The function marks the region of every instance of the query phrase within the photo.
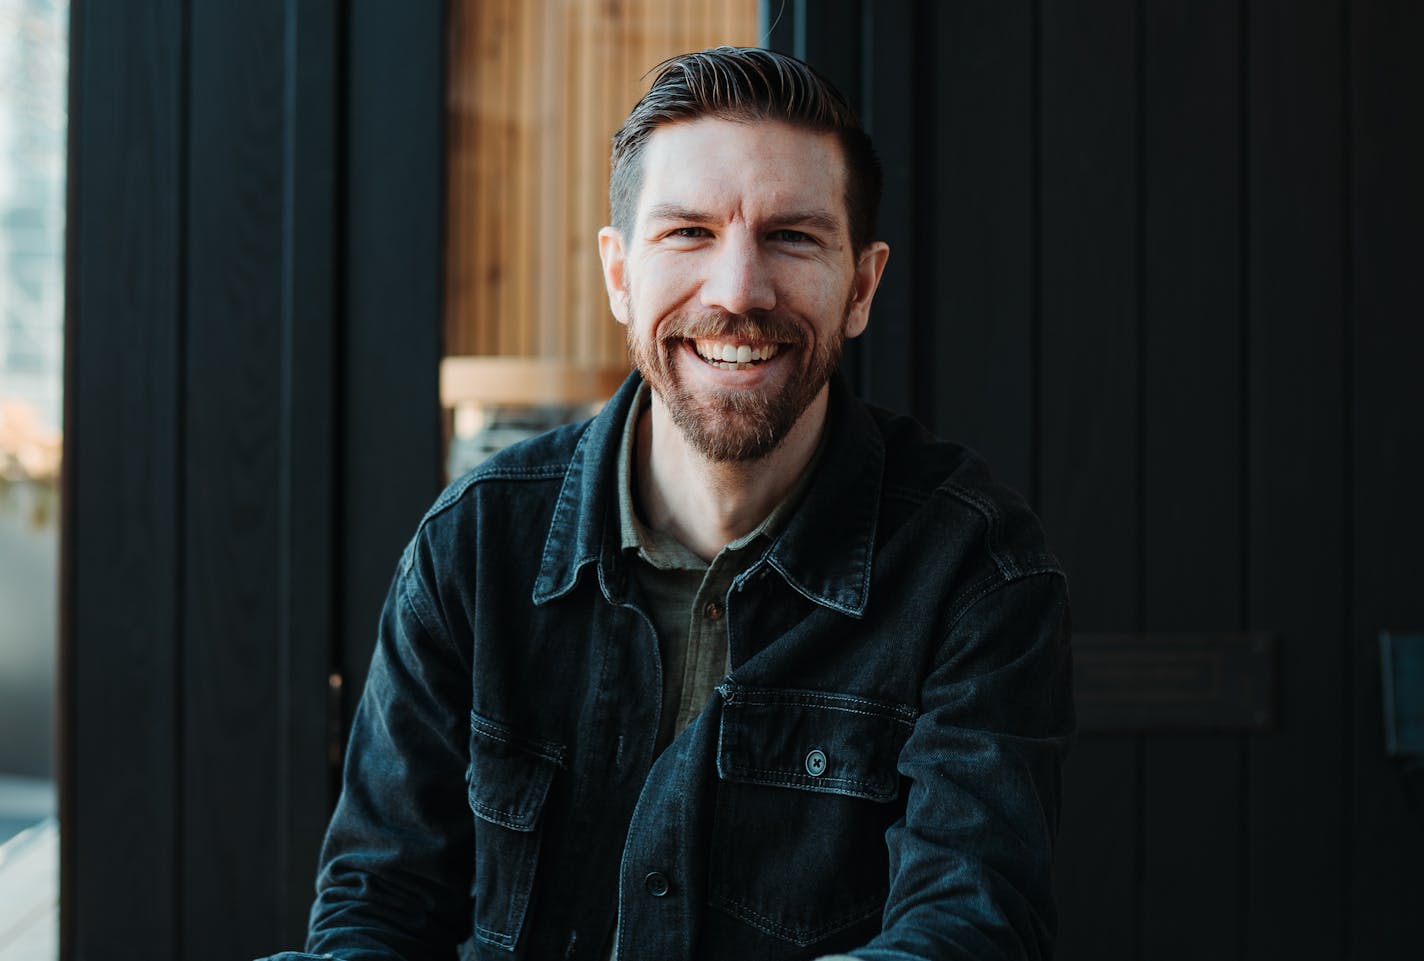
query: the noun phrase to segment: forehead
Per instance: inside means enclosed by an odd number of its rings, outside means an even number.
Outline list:
[[[844,222],[846,172],[841,146],[833,134],[807,130],[776,120],[732,120],[720,118],[701,118],[659,126],[649,137],[643,155],[643,184],[639,204],[639,220],[652,205],[668,204],[686,206],[730,217],[768,217],[791,210],[826,209]]]

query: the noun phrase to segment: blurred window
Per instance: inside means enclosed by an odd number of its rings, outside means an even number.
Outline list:
[[[68,5],[64,0],[0,0],[0,613],[0,862],[0,951],[8,957],[53,958],[57,953],[58,847],[53,784],[58,563],[63,361],[64,217],[67,117]]]

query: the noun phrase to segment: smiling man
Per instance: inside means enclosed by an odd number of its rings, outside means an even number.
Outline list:
[[[610,225],[598,237],[608,296],[638,370],[597,417],[508,449],[453,484],[424,518],[398,566],[348,752],[343,793],[326,839],[307,949],[347,960],[452,957],[656,961],[818,958],[845,955],[870,960],[1048,958],[1055,930],[1050,867],[1059,803],[1059,770],[1073,732],[1066,582],[1023,500],[993,482],[977,456],[855,399],[835,373],[845,339],[862,334],[890,251],[873,238],[880,172],[868,139],[840,95],[801,62],[764,50],[720,48],[669,60],[614,139]]]

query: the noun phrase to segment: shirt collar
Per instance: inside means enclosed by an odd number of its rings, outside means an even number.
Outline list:
[[[635,552],[646,562],[659,569],[705,570],[709,565],[687,547],[670,535],[648,528],[638,515],[634,501],[635,456],[639,422],[651,399],[650,389],[645,381],[639,386],[624,422],[619,451],[617,484],[621,550]],[[810,459],[789,491],[753,529],[725,544],[723,551],[740,551],[759,541],[773,542],[795,511],[821,459],[827,432],[823,431]]]
[[[868,599],[884,457],[883,439],[868,411],[838,375],[832,378],[827,428],[819,450],[820,469],[802,476],[806,487],[799,507],[780,519],[784,524],[767,554],[740,576],[749,576],[765,564],[778,572],[793,588],[814,602],[857,618],[863,615]],[[622,553],[624,531],[620,520],[619,479],[624,433],[643,380],[635,371],[582,433],[572,455],[554,509],[532,598],[535,604],[544,604],[572,590],[583,567],[595,562],[600,588],[611,603],[621,603],[626,595],[627,573]]]

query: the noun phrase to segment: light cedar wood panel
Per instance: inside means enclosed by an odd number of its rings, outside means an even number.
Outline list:
[[[614,4],[589,0],[467,0],[451,4],[449,34],[447,267],[444,329],[445,354],[536,358],[600,367],[625,365],[624,334],[609,314],[597,258],[596,233],[608,220],[607,194],[609,139],[645,89],[648,69],[674,54],[721,44],[754,45],[757,41],[757,0],[693,0],[672,4],[656,0],[635,0]]]

